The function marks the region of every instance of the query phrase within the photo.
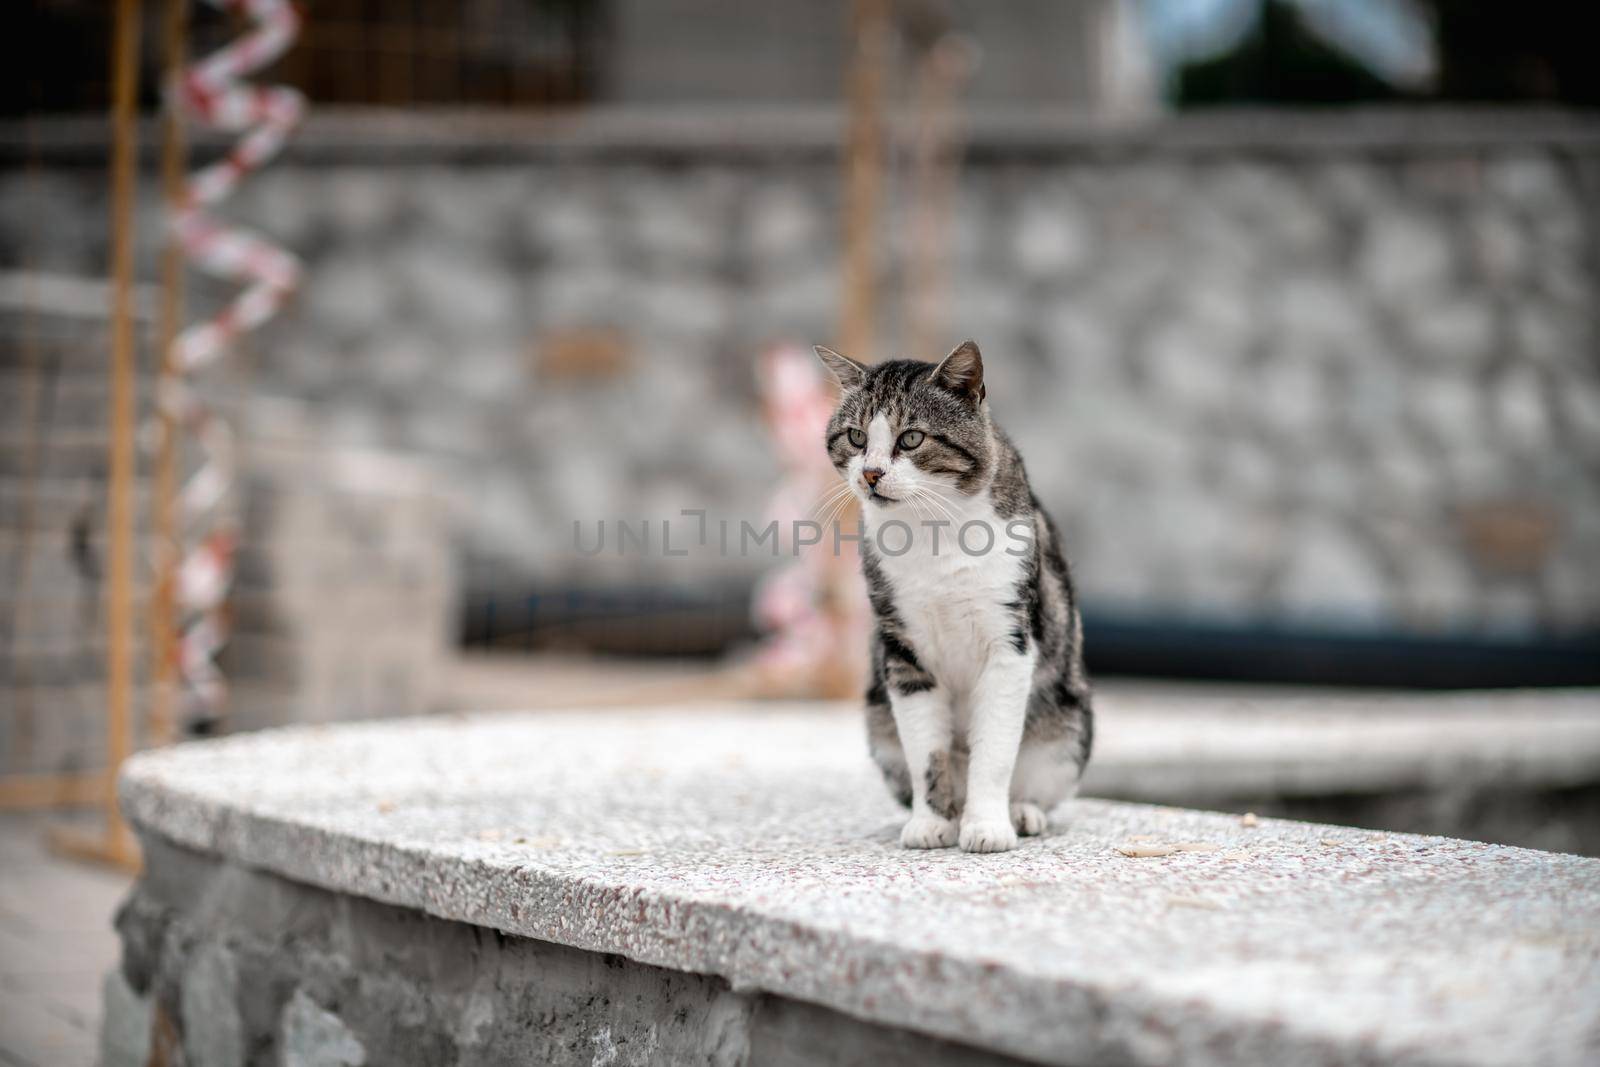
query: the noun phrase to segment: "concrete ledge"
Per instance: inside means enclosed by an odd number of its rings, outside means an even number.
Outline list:
[[[1600,861],[1444,839],[1380,833],[1089,800],[1064,810],[1053,833],[1005,856],[902,852],[893,843],[899,817],[865,764],[858,722],[785,710],[513,715],[292,730],[189,746],[136,758],[123,776],[124,809],[154,849],[146,883],[160,879],[167,843],[298,882],[492,930],[725,980],[733,990],[812,1003],[868,1022],[1046,1063],[1589,1063],[1600,1055]],[[307,1008],[338,1015],[325,997]]]
[[[1600,786],[1600,690],[1513,690],[1447,693],[1349,693],[1244,687],[1108,686],[1100,702],[1105,710],[1085,788],[1094,795],[1201,805],[1263,795],[1310,797],[1414,790],[1549,789]]]
[[[1085,789],[1096,796],[1276,815],[1287,818],[1456,837],[1600,857],[1600,690],[1545,690],[1442,693],[1378,693],[1118,683],[1106,687],[1098,700],[1105,711]]]

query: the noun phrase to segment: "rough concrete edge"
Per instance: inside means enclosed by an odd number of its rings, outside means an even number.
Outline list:
[[[1536,722],[1541,732],[1574,744],[1550,744],[1531,754],[1518,745],[1526,740],[1526,733],[1511,736],[1512,745],[1486,752],[1483,737],[1444,735],[1438,747],[1426,753],[1375,746],[1354,764],[1345,748],[1263,758],[1253,754],[1225,760],[1207,751],[1176,767],[1173,754],[1093,762],[1086,772],[1083,795],[1194,807],[1197,798],[1230,803],[1243,796],[1319,797],[1332,793],[1368,796],[1411,790],[1447,790],[1454,793],[1486,788],[1539,790],[1592,786],[1600,782],[1600,689],[1567,687],[1544,689],[1470,690],[1422,695],[1342,696],[1314,704],[1305,697],[1283,696],[1246,702],[1207,696],[1201,715],[1212,714],[1221,722],[1232,714],[1249,715],[1266,706],[1285,719],[1301,706],[1375,718],[1398,706],[1400,716],[1408,717],[1460,715],[1484,719],[1488,700],[1498,705],[1495,714]]]
[[[102,985],[102,1016],[98,1041],[100,1067],[143,1067],[148,1062],[153,1029],[152,1005],[150,999],[135,992],[127,981],[119,963],[105,975]]]
[[[1443,791],[1457,794],[1489,789],[1553,790],[1600,785],[1600,757],[1582,754],[1523,760],[1512,758],[1455,758],[1454,753],[1419,764],[1413,756],[1373,753],[1368,761],[1353,769],[1348,759],[1311,757],[1266,762],[1247,758],[1226,762],[1208,758],[1204,770],[1173,765],[1172,759],[1153,758],[1090,766],[1084,777],[1082,796],[1193,807],[1200,803],[1233,803],[1238,797],[1271,796],[1299,799],[1339,795],[1378,797],[1395,793]]]
[[[858,936],[842,939],[839,930],[765,916],[746,908],[704,901],[692,895],[654,894],[649,902],[672,910],[674,925],[643,928],[644,941],[623,946],[581,919],[624,900],[626,890],[463,856],[462,868],[478,868],[471,895],[444,897],[416,891],[431,883],[417,875],[433,861],[432,852],[229,807],[226,803],[171,788],[153,780],[156,760],[148,756],[131,760],[118,781],[123,813],[139,830],[220,858],[325,889],[587,951],[613,953],[652,966],[722,977],[737,991],[770,993],[820,1005],[871,1022],[898,1027],[1047,1063],[1074,1064],[1114,1057],[1120,1062],[1166,1064],[1170,1056],[1132,1047],[1120,1038],[1143,1031],[1157,1018],[1164,1033],[1204,1046],[1220,1035],[1258,1048],[1267,1062],[1325,1062],[1394,1058],[1418,1065],[1466,1062],[1383,1045],[1367,1034],[1354,1043],[1271,1019],[1162,996],[1154,990],[1104,989],[1095,984],[999,969],[980,961],[962,961]],[[485,906],[497,880],[526,899],[542,897],[547,907],[524,910],[574,916],[544,925]],[[922,988],[916,998],[862,992],[862,975],[908,973],[940,976],[934,989]],[[973,1011],[974,1003],[1028,1004],[1042,998],[1052,1006],[1054,1026],[1021,1025],[998,1015]],[[1493,849],[1543,856],[1548,853],[1497,845]],[[1405,834],[1391,836],[1436,842],[1453,839]],[[715,941],[737,946],[729,954],[712,951]],[[180,805],[191,817],[170,817]],[[349,872],[363,871],[359,888]]]

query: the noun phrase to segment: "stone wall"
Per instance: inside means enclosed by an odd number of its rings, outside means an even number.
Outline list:
[[[1412,632],[1576,632],[1600,623],[1600,363],[1596,333],[1595,195],[1600,124],[1572,116],[1360,113],[1188,118],[1117,131],[1014,115],[976,115],[951,227],[948,314],[939,345],[974,335],[986,351],[994,411],[1021,444],[1040,495],[1062,520],[1087,602],[1143,616],[1327,624]],[[580,582],[677,584],[759,573],[771,559],[587,559],[572,552],[572,521],[675,516],[683,507],[758,519],[776,471],[757,405],[757,358],[769,344],[833,339],[839,298],[837,123],[825,116],[661,117],[600,113],[576,121],[323,117],[237,200],[237,214],[277,235],[307,258],[309,289],[257,347],[257,388],[303,399],[331,442],[424,452],[450,471],[473,590]],[[0,241],[8,262],[97,270],[100,173],[80,138],[60,134],[0,178]],[[885,324],[878,355],[899,354],[905,182],[897,164],[882,233]],[[39,218],[60,221],[46,244],[26,239]]]
[[[897,1028],[869,1023],[804,1001],[731,987],[722,978],[649,966],[615,954],[588,952],[312,887],[147,837],[142,840],[148,871],[116,917],[124,948],[122,966],[106,977],[101,1063],[106,1067],[141,1067],[152,1059],[213,1067],[355,1067],[404,1064],[701,1065],[708,1067],[898,1064],[999,1067],[1024,1061]]]

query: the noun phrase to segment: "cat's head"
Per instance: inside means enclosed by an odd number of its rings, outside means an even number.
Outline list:
[[[826,446],[833,465],[862,501],[884,509],[900,505],[938,515],[937,501],[950,499],[953,493],[971,495],[982,491],[992,475],[994,446],[985,399],[982,358],[975,342],[964,341],[938,364],[902,359],[867,366],[820,345],[814,350],[842,387],[838,406],[827,427]]]

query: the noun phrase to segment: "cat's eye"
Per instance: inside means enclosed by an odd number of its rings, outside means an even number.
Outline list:
[[[898,445],[901,450],[912,450],[916,448],[923,442],[925,435],[923,431],[917,430],[908,430],[900,435]]]
[[[848,431],[848,437],[852,445],[858,448],[864,448],[867,442],[867,436],[865,432],[856,428],[850,428]]]

